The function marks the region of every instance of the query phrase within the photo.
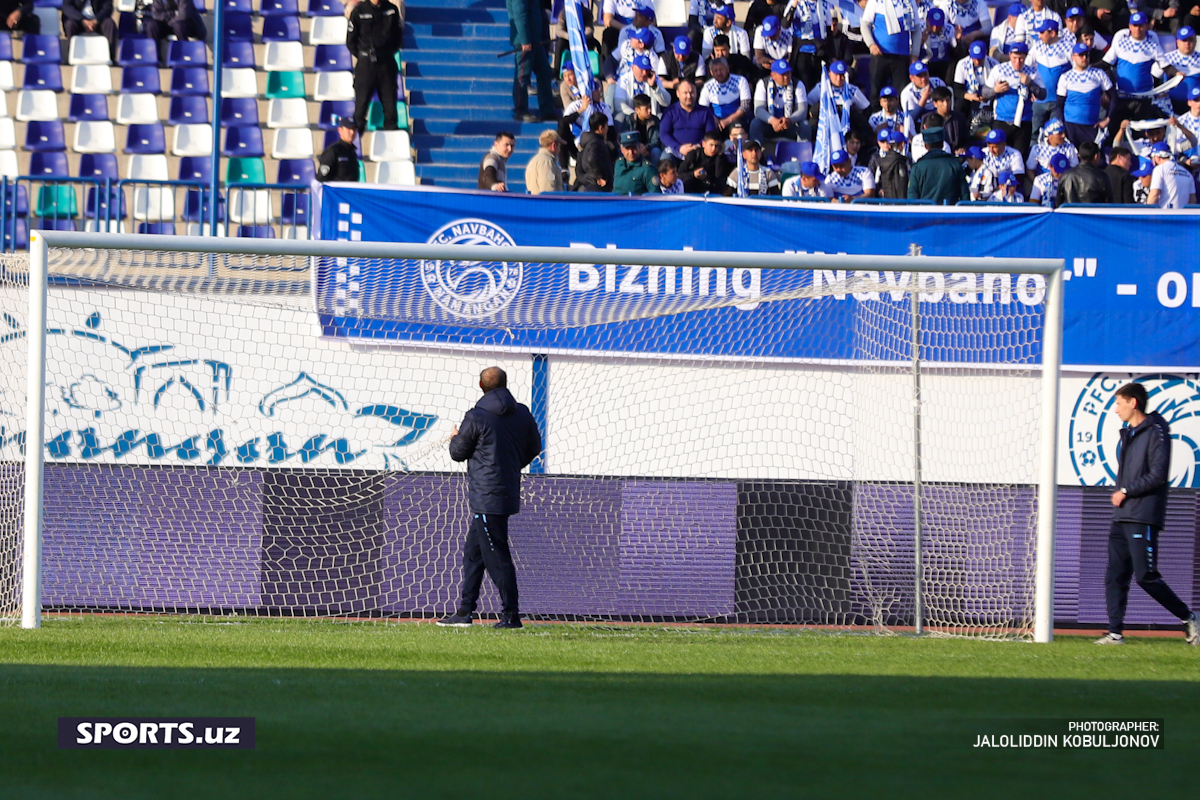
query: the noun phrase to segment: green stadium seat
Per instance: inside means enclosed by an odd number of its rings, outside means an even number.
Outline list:
[[[280,72],[269,72],[265,95],[267,99],[286,98],[305,98],[304,72],[294,71],[282,71]]]
[[[230,157],[228,161],[226,184],[243,183],[266,183],[266,178],[265,166],[262,158],[241,157]]]
[[[359,172],[359,176],[358,180],[361,184],[366,182],[366,170],[365,163],[363,159],[359,159],[358,164]]]
[[[74,187],[67,185],[51,185],[39,187],[35,212],[36,216],[47,218],[73,218],[78,216],[77,196]]]
[[[381,130],[383,127],[383,109],[381,101],[376,99],[372,101],[369,111],[367,122],[367,130],[372,131]],[[407,105],[404,101],[397,101],[397,109],[398,125],[401,130],[410,130],[410,126]]]

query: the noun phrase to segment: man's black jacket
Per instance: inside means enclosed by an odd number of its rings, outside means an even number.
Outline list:
[[[614,174],[614,163],[611,152],[605,139],[592,131],[587,131],[580,138],[579,155],[577,160],[575,187],[577,191],[611,192]],[[606,182],[602,187],[598,182],[601,178]]]
[[[704,193],[723,194],[732,166],[720,151],[714,156],[709,156],[704,153],[703,147],[699,147],[686,154],[678,171],[680,176],[684,180],[685,192],[699,194]],[[699,179],[693,176],[694,171],[702,167],[706,170],[705,175]]]
[[[1078,166],[1067,171],[1060,181],[1056,205],[1060,206],[1066,203],[1113,203],[1113,191],[1108,175],[1101,169],[1091,164],[1081,163]]]
[[[403,24],[399,9],[388,0],[381,0],[378,7],[369,0],[363,0],[352,10],[348,21],[346,46],[355,58],[365,58],[381,63],[393,62],[393,54],[400,49],[403,38]]]
[[[1115,165],[1109,165],[1104,169],[1110,180],[1115,203],[1132,204],[1136,202],[1134,198],[1134,187],[1136,180],[1127,170]]]
[[[1120,432],[1120,453],[1116,488],[1126,491],[1127,499],[1114,512],[1113,519],[1117,522],[1132,522],[1145,524],[1160,528],[1164,526],[1168,492],[1171,445],[1169,425],[1157,412],[1148,414],[1142,422],[1134,428],[1124,427]]]
[[[455,462],[468,461],[469,509],[474,513],[510,515],[520,511],[520,471],[541,452],[542,444],[536,422],[525,405],[517,403],[509,391],[504,387],[487,392],[465,416],[459,432],[450,442],[449,453]]]
[[[321,183],[333,181],[357,182],[359,178],[359,162],[356,149],[353,144],[339,140],[331,145],[320,155],[319,166],[316,177]]]

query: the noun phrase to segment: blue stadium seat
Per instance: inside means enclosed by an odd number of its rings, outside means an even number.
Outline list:
[[[70,122],[89,121],[100,121],[109,119],[107,96],[91,94],[73,94],[70,98],[68,117]]]
[[[243,225],[238,227],[237,237],[242,238],[277,238],[273,227],[268,225],[260,226],[253,226]]]
[[[288,185],[309,185],[315,176],[315,168],[312,159],[285,159],[278,162],[277,183]]]
[[[73,219],[69,218],[36,218],[31,221],[33,230],[70,231],[75,231],[76,227]]]
[[[33,0],[32,5],[36,8],[46,8],[63,9],[63,0]]]
[[[161,123],[130,124],[127,129],[127,140],[125,148],[125,152],[129,154],[162,154],[166,152],[164,127]]]
[[[137,20],[134,12],[123,12],[119,14],[118,28],[118,32],[122,45],[126,40],[147,39],[146,34],[137,30]]]
[[[211,181],[211,161],[209,157],[181,157],[179,164],[178,179],[186,181],[199,181],[207,183]]]
[[[142,66],[152,66],[157,67],[158,60],[157,43],[148,39],[132,39],[122,38],[119,45],[117,64],[124,68]]]
[[[0,32],[0,61],[13,61],[13,52],[11,35],[7,30]]]
[[[144,93],[157,94],[162,93],[159,78],[159,72],[157,66],[135,66],[122,69],[122,85],[121,92],[126,93]]]
[[[28,248],[28,243],[29,229],[27,220],[23,218],[14,219],[10,218],[6,223],[3,233],[3,237],[4,249],[9,250],[14,249],[23,250]]]
[[[67,155],[63,152],[35,152],[30,155],[29,174],[35,177],[57,177],[70,178]]]
[[[202,192],[198,189],[189,189],[186,194],[183,216],[183,222],[209,222],[211,206],[210,201],[211,194],[207,191]],[[218,206],[218,212],[219,222],[226,222],[226,209],[225,198],[221,196]],[[203,193],[203,202],[200,201]]]
[[[124,191],[113,185],[107,193],[101,188],[89,188],[86,195],[84,214],[85,218],[122,219],[128,217],[128,210],[126,204]]]
[[[193,124],[204,124],[210,122],[208,107],[208,101],[205,97],[197,96],[176,96],[171,98],[169,109],[168,123],[172,125]]]
[[[308,14],[310,17],[315,16],[342,16],[345,12],[344,4],[339,0],[310,0],[308,8]]]
[[[217,0],[227,15],[229,12],[250,14],[253,10],[251,0]],[[217,6],[214,3],[214,8]]]
[[[336,128],[325,130],[322,150],[326,149],[340,140],[340,138]]]
[[[66,146],[63,124],[61,120],[51,121],[31,121],[27,123],[24,149],[31,152],[65,152]]]
[[[207,67],[209,63],[206,44],[201,41],[170,41],[168,51],[167,66],[171,68],[180,67]]]
[[[23,184],[13,185],[9,184],[5,193],[0,198],[0,202],[3,206],[6,216],[10,217],[14,215],[21,216],[27,215],[29,211],[29,201],[28,188]]]
[[[321,102],[318,123],[318,128],[324,130],[334,129],[341,117],[353,117],[355,104],[353,100],[338,101],[328,100]]]
[[[59,64],[34,63],[26,65],[22,88],[32,90],[48,90],[56,92],[63,92],[63,86],[61,68]]]
[[[209,70],[205,67],[177,67],[172,70],[171,76],[170,95],[175,96],[207,96],[211,93],[209,83]]]
[[[79,177],[102,180],[107,178],[115,181],[119,179],[117,155],[109,153],[103,154],[82,154],[80,158]]]
[[[248,126],[237,126],[227,128],[222,154],[229,157],[265,157],[261,128]]]
[[[301,36],[298,16],[268,16],[263,19],[262,39],[264,42],[271,41],[301,41]]]
[[[249,41],[230,41],[225,44],[222,56],[222,65],[227,68],[257,68],[253,43]]]
[[[340,71],[352,71],[353,65],[350,52],[345,45],[319,45],[315,46],[313,72]]]
[[[26,64],[61,64],[62,58],[60,41],[57,35],[25,35],[23,39],[23,49],[22,62]]]
[[[232,42],[253,42],[253,32],[251,15],[247,13],[227,13],[223,16],[226,27],[225,34],[226,40]]]
[[[262,0],[259,12],[261,16],[299,16],[299,9],[297,0]]]
[[[280,220],[283,224],[307,226],[308,222],[309,197],[307,193],[291,192],[284,192],[281,199],[281,215]]]
[[[143,222],[138,224],[137,229],[137,234],[170,235],[176,235],[176,224],[172,222]]]
[[[254,126],[259,126],[258,107],[258,102],[256,98],[222,98],[221,107],[221,127]]]

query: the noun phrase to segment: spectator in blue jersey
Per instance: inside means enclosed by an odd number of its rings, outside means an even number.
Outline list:
[[[990,199],[996,184],[994,174],[984,166],[985,152],[979,146],[971,146],[965,154],[965,164],[967,172],[969,199],[973,201],[986,201]]]
[[[659,135],[664,148],[663,157],[678,161],[683,159],[688,153],[701,147],[701,143],[705,134],[716,130],[716,120],[710,107],[697,105],[698,91],[693,83],[685,81],[680,83],[677,89],[678,101],[665,109],[659,125]]]
[[[755,62],[765,72],[770,70],[774,62],[780,59],[790,61],[793,48],[793,35],[791,29],[784,26],[778,16],[772,15],[766,17],[754,35],[753,48]]]
[[[1188,170],[1174,160],[1172,152],[1166,143],[1161,142],[1154,145],[1151,149],[1150,157],[1154,165],[1147,204],[1164,209],[1179,209],[1196,202],[1196,187],[1194,178]]]
[[[1045,0],[1031,0],[1031,5],[1021,13],[1017,21],[1016,32],[1018,39],[1024,40],[1031,48],[1038,39],[1044,22],[1051,20],[1057,23],[1060,28],[1063,21],[1059,13],[1046,6]]]
[[[1165,53],[1159,61],[1159,65],[1166,76],[1173,77],[1178,74],[1185,76],[1181,84],[1170,90],[1170,97],[1174,112],[1179,115],[1186,111],[1189,94],[1192,89],[1200,87],[1200,53],[1196,53],[1196,32],[1191,26],[1183,26],[1176,31],[1176,49]]]
[[[1007,60],[1008,50],[1012,43],[1019,40],[1017,25],[1021,15],[1025,12],[1025,7],[1019,1],[1009,6],[1005,20],[1000,24],[994,27],[991,32],[989,46],[990,55],[998,61]]]
[[[1094,28],[1088,20],[1083,9],[1074,5],[1065,12],[1063,25],[1062,38],[1073,45],[1082,39],[1082,35],[1086,31],[1090,33],[1095,43],[1095,47],[1101,51],[1097,59],[1102,58],[1103,50],[1107,49],[1109,42],[1107,38],[1095,34]]]
[[[1149,34],[1149,19],[1146,14],[1138,12],[1130,15],[1128,28],[1117,32],[1104,58],[1105,62],[1115,67],[1117,93],[1118,97],[1113,117],[1118,124],[1125,119],[1139,120],[1168,116],[1155,106],[1152,99],[1134,96],[1149,91],[1154,87],[1153,69],[1164,55],[1157,36]]]
[[[618,48],[632,35],[644,30],[649,31],[653,38],[650,47],[656,54],[663,55],[666,50],[665,41],[661,30],[654,25],[656,18],[656,13],[651,0],[635,0],[633,17],[631,23],[620,30],[618,38]]]
[[[700,91],[699,104],[710,108],[717,121],[716,126],[719,131],[726,131],[732,124],[739,122],[744,123],[752,114],[752,96],[749,84],[743,76],[731,74],[724,58],[715,58],[710,61],[712,76]]]
[[[1195,170],[1197,161],[1200,160],[1200,95],[1200,87],[1194,87],[1189,91],[1188,112],[1172,119],[1172,124],[1168,136],[1173,152],[1183,156],[1191,169]]]
[[[834,202],[847,203],[858,197],[874,198],[876,190],[873,176],[867,166],[854,166],[849,153],[844,150],[837,150],[831,157],[832,172],[825,181]]]
[[[935,88],[944,87],[946,83],[942,79],[931,75],[928,67],[924,62],[916,61],[909,66],[910,81],[900,92],[900,107],[910,121],[909,131],[921,129],[921,118],[934,110],[932,94]]]
[[[1018,175],[1023,175],[1025,170],[1023,158],[1019,152],[1007,144],[1006,136],[1003,130],[993,129],[988,132],[985,139],[984,167],[996,176],[1006,170]]]
[[[666,195],[679,195],[685,192],[684,182],[678,177],[677,165],[674,161],[666,160],[661,160],[658,167],[658,181],[659,193]]]
[[[842,133],[846,133],[850,128],[862,129],[867,123],[863,113],[869,106],[868,100],[857,86],[849,82],[847,76],[848,68],[845,62],[835,61],[828,67],[829,87],[831,97],[840,115],[845,107],[849,109],[849,127]],[[811,121],[810,125],[815,131],[818,121],[817,116],[821,100],[822,84],[818,83],[809,89],[807,100],[810,112]],[[873,140],[875,136],[871,135],[868,139]]]
[[[921,43],[923,19],[919,16],[913,0],[868,0],[861,16],[861,31],[871,53],[870,68],[870,79],[873,104],[877,105],[878,93],[883,86],[890,85],[900,89],[908,83],[908,66],[919,57]]]
[[[640,0],[603,0],[602,7],[602,18],[604,29],[602,36],[602,55],[606,58],[618,49],[621,30],[632,23]]]
[[[1064,120],[1067,138],[1078,148],[1085,142],[1095,142],[1100,129],[1108,125],[1115,96],[1114,86],[1107,73],[1100,68],[1089,65],[1090,49],[1086,43],[1078,42],[1072,49],[1072,69],[1060,76],[1057,87],[1058,116]]]
[[[987,55],[986,46],[981,40],[970,43],[966,56],[956,64],[953,81],[953,88],[956,98],[956,104],[970,121],[972,130],[988,127],[991,121],[991,103],[985,100],[983,95],[987,77],[997,64],[996,60]]]
[[[953,29],[947,27],[945,12],[938,8],[931,8],[928,13],[924,35],[922,56],[927,64],[931,75],[944,81],[948,79],[955,46],[955,37]]]
[[[1028,152],[1032,139],[1032,119],[1034,103],[1046,97],[1046,89],[1037,70],[1026,63],[1029,48],[1022,40],[1010,44],[1008,62],[1000,63],[989,75],[984,95],[994,97],[995,126],[1006,133],[1008,142],[1023,154]]]
[[[1028,175],[1032,177],[1048,169],[1049,160],[1055,155],[1060,154],[1067,158],[1070,167],[1076,166],[1078,162],[1078,156],[1076,147],[1066,139],[1064,122],[1058,118],[1053,118],[1045,124],[1043,131],[1046,140],[1032,146],[1026,162],[1026,170]]]
[[[1136,181],[1134,188],[1134,203],[1139,204],[1146,204],[1148,200],[1151,180],[1154,167],[1153,162],[1147,157],[1141,156],[1137,158],[1137,166],[1130,172]]]
[[[1070,167],[1070,163],[1066,156],[1060,153],[1055,153],[1048,161],[1046,170],[1038,175],[1034,180],[1029,200],[1049,208],[1054,208],[1057,202],[1058,186],[1061,177]]]
[[[955,40],[955,58],[965,58],[972,44],[979,42],[985,54],[993,27],[991,10],[984,0],[951,0],[945,8],[947,26],[953,33]]]
[[[788,56],[793,62],[797,80],[809,88],[820,80],[822,55],[828,61],[838,60],[838,56],[832,53],[827,46],[832,44],[835,35],[833,19],[830,14],[830,7],[835,4],[812,0],[789,0],[784,8],[782,24],[791,29],[795,52]]]
[[[899,92],[895,87],[887,86],[880,91],[879,98],[881,109],[870,116],[867,122],[872,130],[877,133],[882,130],[909,130],[907,116],[900,110],[899,97]]]
[[[807,123],[807,93],[804,86],[792,82],[790,62],[782,57],[771,64],[769,76],[759,81],[754,94],[754,118],[750,121],[749,130],[750,138],[761,142],[783,139],[794,141],[801,139],[811,139],[811,132]]]
[[[1043,85],[1047,90],[1047,98],[1034,104],[1032,123],[1032,130],[1036,132],[1041,129],[1054,110],[1057,103],[1056,90],[1060,76],[1071,68],[1071,57],[1072,43],[1060,39],[1060,24],[1055,18],[1044,18],[1037,29],[1036,39],[1030,47],[1029,63],[1037,69]]]
[[[630,70],[617,81],[614,102],[615,115],[617,123],[625,127],[634,113],[633,99],[641,94],[647,96],[651,100],[652,113],[656,115],[670,103],[670,97],[653,68],[650,58],[645,55],[639,55],[634,60]]]
[[[717,11],[726,5],[727,0],[689,0],[688,35],[694,50],[699,53],[704,30],[712,25]]]
[[[786,198],[819,198],[832,199],[832,193],[824,181],[824,176],[816,162],[808,161],[801,163],[799,174],[784,182],[781,195]]]
[[[715,12],[712,24],[704,30],[701,49],[701,55],[702,59],[709,57],[714,49],[716,36],[725,35],[729,41],[730,53],[748,58],[752,57],[753,53],[750,40],[747,31],[736,24],[736,19],[733,4],[727,4]]]
[[[666,59],[667,74],[663,81],[663,85],[676,96],[680,85],[684,82],[695,82],[700,61],[698,54],[695,50],[689,38],[681,35],[675,38],[672,44],[672,51],[673,59]]]
[[[999,202],[1017,204],[1021,204],[1025,202],[1024,194],[1020,191],[1022,184],[1021,176],[1005,169],[997,175],[996,186],[991,198],[992,202]]]

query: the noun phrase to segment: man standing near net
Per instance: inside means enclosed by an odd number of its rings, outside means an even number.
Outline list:
[[[1164,526],[1168,495],[1171,439],[1168,423],[1156,412],[1146,414],[1148,395],[1143,384],[1130,383],[1118,389],[1115,400],[1116,413],[1125,424],[1120,433],[1120,453],[1118,457],[1117,491],[1111,497],[1114,513],[1109,537],[1108,560],[1105,582],[1109,629],[1095,644],[1116,645],[1124,643],[1123,626],[1131,578],[1159,603],[1184,623],[1186,640],[1189,645],[1200,645],[1197,617],[1166,583],[1157,569],[1159,535]]]
[[[479,383],[483,396],[464,418],[461,429],[455,428],[449,447],[450,456],[455,462],[468,461],[467,477],[471,519],[463,555],[463,578],[460,603],[456,613],[437,622],[442,627],[469,627],[472,623],[485,569],[498,588],[502,604],[501,618],[493,627],[504,629],[521,628],[516,575],[508,543],[508,518],[520,510],[520,473],[542,450],[540,431],[528,408],[516,401],[506,387],[506,374],[500,367],[489,367],[481,372]]]

